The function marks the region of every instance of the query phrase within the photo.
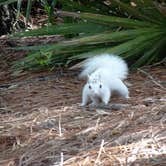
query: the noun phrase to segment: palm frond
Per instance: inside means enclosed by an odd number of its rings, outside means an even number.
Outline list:
[[[90,34],[101,32],[109,29],[111,28],[102,25],[93,23],[85,22],[81,22],[79,23],[66,23],[59,25],[54,25],[48,26],[41,28],[29,31],[24,32],[20,32],[12,35],[14,37],[22,37],[35,36],[50,35],[54,35],[58,34],[63,35],[73,34],[84,33],[92,33]]]
[[[155,57],[156,59],[156,55],[159,50],[161,45],[166,41],[166,39],[164,39],[160,40],[157,44],[156,41],[151,48],[152,49],[150,49],[143,54],[134,64],[133,66],[132,64],[132,68],[136,68],[141,66],[147,63],[150,64],[149,57],[152,61]]]
[[[131,2],[135,4],[135,6],[134,6],[127,4],[126,3],[119,0],[113,0],[113,2],[114,2],[118,5],[119,5],[126,13],[127,11],[130,16],[133,16],[142,20],[154,23],[156,23],[161,24],[160,19],[156,19],[156,17],[155,16],[160,14],[154,5],[154,2],[151,0],[134,0]],[[160,15],[160,17],[161,17],[163,18],[164,17]]]
[[[59,42],[55,44],[44,45],[32,46],[27,46],[14,48],[17,50],[44,50],[49,51],[56,50],[61,50],[74,48],[83,45],[85,46],[90,45],[95,45],[108,42],[122,42],[130,39],[134,39],[139,36],[143,37],[143,38],[147,37],[147,34],[150,34],[151,37],[153,32],[154,36],[157,32],[157,34],[160,33],[160,30],[156,28],[142,28],[144,29],[134,30],[126,30],[118,32],[104,32],[100,34],[88,36],[83,37],[65,41]]]
[[[109,53],[113,54],[122,55],[132,50],[138,49],[140,48],[140,51],[137,52],[143,51],[142,50],[140,47],[142,45],[144,45],[144,42],[155,39],[155,38],[159,36],[160,37],[161,37],[163,33],[161,32],[157,32],[153,34],[150,33],[146,35],[138,36],[137,38],[130,40],[118,45],[111,48],[101,49],[97,49],[99,50],[92,51],[88,53],[85,53],[71,57],[74,60],[79,59],[83,59],[88,57],[93,56],[97,54],[105,53]],[[134,52],[133,53],[134,55]]]
[[[151,63],[155,59],[155,55],[159,58],[159,50],[161,49],[161,45],[166,42],[165,38],[166,34],[165,26],[166,26],[165,16],[158,10],[154,1],[146,0],[148,1],[143,0],[141,1],[135,0],[131,1],[137,5],[133,7],[131,4],[123,2],[119,0],[113,0],[114,4],[118,5],[121,9],[128,13],[127,18],[125,13],[123,17],[112,16],[104,14],[100,14],[83,12],[78,13],[74,12],[64,12],[66,11],[57,12],[58,16],[77,18],[74,22],[70,23],[65,23],[61,25],[49,26],[42,28],[14,35],[14,37],[30,36],[51,35],[64,35],[64,41],[59,41],[59,42],[46,45],[39,45],[27,47],[28,46],[14,48],[18,50],[23,49],[32,51],[28,56],[18,63],[23,65],[23,68],[29,68],[37,66],[41,67],[70,64],[71,63],[79,62],[91,56],[102,53],[107,53],[116,54],[121,56],[129,61],[133,68],[138,67],[141,65]]]
[[[26,22],[28,22],[31,10],[32,6],[32,0],[28,0],[28,2],[26,12]]]
[[[17,20],[19,18],[20,14],[21,6],[22,0],[18,0],[17,3]]]
[[[6,5],[17,2],[17,0],[0,0],[0,7],[2,5]]]
[[[154,26],[156,25],[149,22],[141,21],[135,20],[137,19],[124,18],[113,16],[102,15],[98,14],[88,13],[80,13],[80,18],[85,19],[87,19],[99,22],[102,24],[107,24],[114,26],[120,26],[129,28],[133,28],[146,27]]]

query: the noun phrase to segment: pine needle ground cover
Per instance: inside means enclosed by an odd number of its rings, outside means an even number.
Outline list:
[[[164,62],[158,66],[143,68],[130,74],[127,80],[130,92],[131,99],[126,101],[116,96],[112,96],[110,104],[117,105],[113,107],[95,109],[87,108],[81,108],[79,105],[81,101],[81,92],[83,84],[77,77],[77,71],[67,71],[59,70],[55,71],[31,72],[24,72],[15,77],[12,75],[11,66],[12,61],[20,58],[25,57],[26,52],[12,52],[7,49],[1,49],[0,82],[0,161],[0,165],[25,166],[54,166],[60,165],[71,166],[84,165],[88,166],[95,165],[151,165],[155,166],[160,165],[166,165],[166,122],[165,79],[165,67]],[[3,40],[5,45],[7,43]]]

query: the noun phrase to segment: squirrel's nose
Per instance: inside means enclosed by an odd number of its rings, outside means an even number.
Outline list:
[[[98,95],[98,91],[94,91],[94,94],[97,95]]]

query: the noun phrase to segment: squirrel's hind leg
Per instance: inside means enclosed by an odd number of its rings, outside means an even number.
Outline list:
[[[125,98],[125,99],[129,99],[130,97],[129,96],[129,92],[127,87],[120,79],[117,83],[117,90],[121,96]]]

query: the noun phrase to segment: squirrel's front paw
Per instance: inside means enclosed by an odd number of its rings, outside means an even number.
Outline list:
[[[129,100],[127,99],[130,99],[130,97],[131,96],[127,95],[126,94],[125,99]]]
[[[81,103],[80,102],[79,106],[83,107],[87,105],[85,103]]]

